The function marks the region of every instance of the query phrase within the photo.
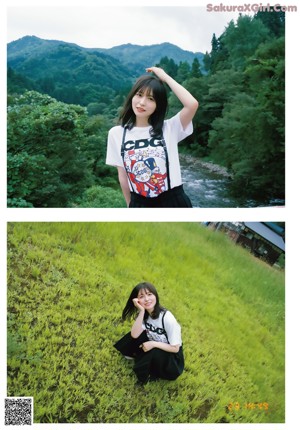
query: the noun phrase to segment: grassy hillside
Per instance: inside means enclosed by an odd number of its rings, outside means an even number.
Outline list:
[[[8,229],[8,396],[34,396],[35,408],[34,422],[149,423],[247,423],[284,422],[284,274],[262,263],[219,232],[213,232],[196,223],[10,223]],[[112,344],[130,329],[130,322],[121,323],[120,316],[132,287],[145,279],[156,285],[162,304],[174,313],[182,327],[186,366],[183,374],[177,381],[158,381],[137,389],[131,365],[113,348]]]

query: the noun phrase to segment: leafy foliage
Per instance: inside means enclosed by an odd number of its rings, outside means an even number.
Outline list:
[[[260,13],[255,17],[240,16],[235,25],[232,20],[219,39],[213,36],[211,54],[206,56],[205,61],[209,74],[193,83],[193,94],[198,95],[197,86],[201,89],[203,95],[199,95],[200,109],[194,121],[196,139],[189,146],[201,156],[207,156],[216,162],[229,168],[232,174],[231,191],[234,196],[247,196],[266,203],[271,198],[284,199],[285,187],[285,147],[284,112],[285,108],[284,67],[285,54],[284,21],[280,18],[280,29],[275,36],[273,22],[263,18],[264,14]],[[185,85],[189,84],[190,80],[186,80]]]
[[[233,193],[239,193],[242,188],[250,188],[252,195],[261,200],[273,194],[284,198],[284,179],[285,175],[284,166],[285,139],[284,130],[284,39],[282,38],[267,43],[255,52],[255,61],[249,60],[248,65],[241,78],[245,81],[246,92],[232,92],[231,96],[224,105],[221,117],[217,117],[212,123],[212,129],[209,135],[209,145],[213,150],[216,159],[227,165],[234,174],[234,180],[232,184]]]
[[[82,197],[74,202],[75,207],[92,208],[116,208],[121,207],[125,208],[126,204],[122,193],[120,189],[115,190],[108,186],[105,187],[96,185],[89,188],[83,193]]]
[[[93,183],[90,164],[94,163],[94,172],[102,153],[96,158],[92,151],[95,144],[92,138],[92,132],[85,109],[81,106],[67,105],[49,97],[32,91],[10,99],[8,114],[8,206],[47,207],[68,207],[69,201],[81,195],[86,188]],[[99,135],[96,142],[99,147]],[[89,129],[90,135],[86,134]]]

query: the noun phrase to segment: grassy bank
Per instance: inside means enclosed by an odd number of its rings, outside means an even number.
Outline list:
[[[284,274],[262,263],[219,232],[213,232],[196,223],[9,223],[8,229],[8,396],[34,396],[35,408],[34,422],[149,423],[215,423],[219,422],[242,423],[284,422]],[[162,304],[174,313],[182,327],[186,366],[184,374],[176,381],[159,381],[137,389],[131,365],[111,345],[130,329],[130,322],[121,323],[120,316],[132,286],[146,279],[156,285]]]

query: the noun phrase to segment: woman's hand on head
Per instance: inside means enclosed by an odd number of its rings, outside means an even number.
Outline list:
[[[146,72],[150,73],[153,72],[157,77],[163,81],[165,81],[166,77],[168,77],[167,73],[161,68],[152,66],[154,67],[152,67],[146,68]]]
[[[134,305],[139,311],[143,311],[145,310],[144,308],[139,302],[138,298],[134,298],[133,301]]]

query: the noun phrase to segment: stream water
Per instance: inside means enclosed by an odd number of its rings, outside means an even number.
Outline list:
[[[228,190],[230,178],[229,175],[225,169],[217,165],[211,163],[207,163],[189,155],[180,154],[181,173],[185,191],[190,198],[194,207],[210,208],[257,207],[284,206],[284,200],[275,200],[264,203],[253,200],[240,200],[230,196]]]

